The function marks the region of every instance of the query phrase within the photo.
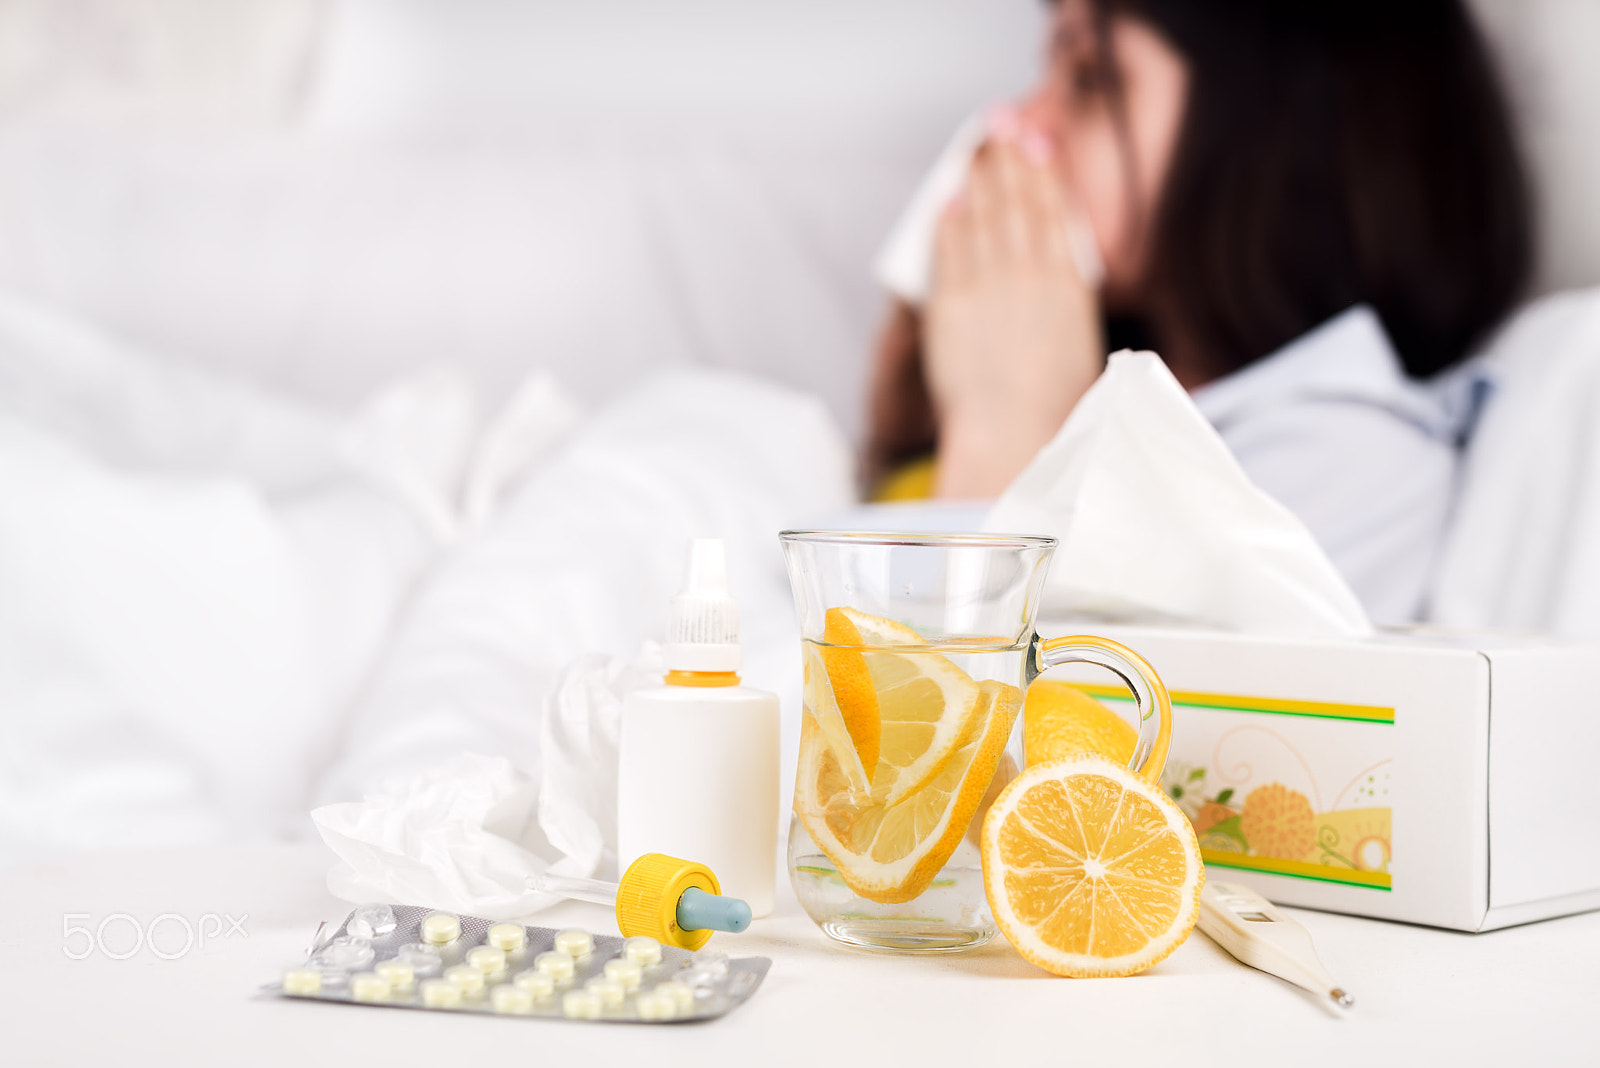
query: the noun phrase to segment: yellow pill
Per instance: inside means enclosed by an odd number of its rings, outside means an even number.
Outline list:
[[[478,946],[469,951],[466,956],[466,964],[489,976],[499,975],[504,972],[506,965],[506,955],[503,950],[490,946]]]
[[[598,977],[586,983],[586,988],[598,996],[605,1007],[612,1008],[620,1006],[625,998],[627,992],[624,986],[616,980],[602,977]]]
[[[526,945],[527,937],[525,928],[519,925],[507,923],[500,923],[492,926],[487,933],[485,941],[488,945],[508,954],[521,949]]]
[[[486,985],[485,977],[482,971],[470,965],[458,965],[445,970],[443,978],[467,996],[476,996],[482,994]]]
[[[670,980],[659,984],[655,988],[656,994],[672,998],[680,1014],[693,1011],[695,1000],[694,990],[688,984],[674,980]]]
[[[524,1015],[532,1013],[534,1005],[534,998],[530,992],[517,986],[509,984],[502,984],[493,988],[490,995],[491,1007],[495,1013]]]
[[[300,996],[317,996],[321,990],[322,975],[321,970],[310,968],[287,969],[282,978],[282,989],[285,994]]]
[[[650,936],[634,936],[626,939],[623,948],[623,957],[643,967],[649,967],[657,964],[662,960],[661,943]]]
[[[569,991],[564,995],[562,1003],[563,1015],[569,1018],[588,1019],[599,1019],[603,1013],[603,1005],[600,997],[595,992],[586,989]]]
[[[377,1002],[387,1000],[391,992],[391,986],[387,979],[375,972],[364,972],[353,975],[350,980],[350,993],[354,1000],[366,1002]]]
[[[669,995],[652,992],[640,995],[636,1000],[636,1008],[640,1019],[654,1021],[674,1019],[678,1014],[676,999]]]
[[[546,952],[538,955],[534,961],[534,967],[539,971],[551,976],[557,983],[571,980],[575,971],[573,958],[562,952]]]
[[[415,985],[415,969],[406,962],[391,959],[378,963],[373,970],[375,974],[383,978],[393,993],[400,994],[409,994]]]
[[[622,984],[625,989],[630,990],[638,989],[642,980],[642,969],[638,963],[625,959],[614,959],[606,962],[603,969],[606,977]]]
[[[512,979],[515,985],[529,992],[535,1000],[542,1001],[549,999],[554,993],[556,983],[552,976],[543,972],[529,969],[519,973]]]
[[[434,945],[443,945],[454,941],[460,936],[460,921],[456,915],[445,912],[433,912],[422,921],[420,933],[421,941]]]
[[[556,951],[563,953],[573,958],[578,958],[589,954],[593,948],[593,939],[590,933],[581,929],[566,929],[557,933],[554,939],[554,947]]]
[[[424,981],[419,987],[422,1004],[426,1007],[440,1009],[452,1009],[459,1008],[462,1002],[461,989],[447,979],[437,978]]]

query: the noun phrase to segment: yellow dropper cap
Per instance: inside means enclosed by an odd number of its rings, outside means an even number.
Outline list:
[[[685,930],[678,925],[678,905],[685,892],[692,888],[713,895],[720,895],[720,886],[713,872],[703,865],[658,853],[643,854],[630,865],[620,880],[616,901],[616,916],[619,929],[624,937],[643,935],[652,937],[665,944],[693,951],[702,947],[714,933],[711,929]]]

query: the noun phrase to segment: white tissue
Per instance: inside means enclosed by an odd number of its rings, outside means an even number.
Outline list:
[[[925,300],[931,287],[936,233],[943,210],[964,185],[974,155],[987,136],[988,125],[982,116],[973,116],[960,125],[903,210],[874,262],[874,276],[889,292],[916,306]],[[1068,242],[1081,278],[1090,289],[1099,287],[1105,271],[1096,242],[1085,220],[1072,215],[1068,222]]]
[[[530,912],[548,903],[548,899],[526,889],[527,879],[549,867],[549,851],[532,817],[537,794],[536,782],[503,759],[465,753],[438,768],[413,779],[391,785],[357,802],[325,806],[311,812],[319,833],[342,862],[330,870],[327,884],[334,895],[350,902],[381,901],[417,904],[501,920]]]
[[[1164,364],[1153,353],[1114,353],[1104,374],[1080,401],[1059,432],[1005,491],[984,522],[984,530],[1051,535],[1059,540],[1045,587],[1043,609],[1049,615],[1088,615],[1125,620],[1190,623],[1246,632],[1305,637],[1364,636],[1373,629],[1357,598],[1303,524],[1282,505],[1251,483],[1224,443]]]
[[[567,668],[545,706],[542,728],[541,753],[544,774],[539,797],[539,822],[548,840],[563,858],[554,866],[558,874],[617,876],[617,779],[619,732],[623,698],[637,688],[661,684],[665,669],[660,645],[648,643],[635,661],[600,655],[583,656]]]
[[[650,644],[635,661],[595,654],[580,657],[566,668],[543,707],[540,777],[529,776],[504,758],[465,753],[419,776],[387,785],[360,802],[327,805],[310,814],[321,836],[340,861],[328,873],[328,887],[335,896],[354,903],[378,900],[422,905],[496,919],[518,918],[553,904],[558,899],[528,890],[528,879],[547,870],[566,876],[615,878],[617,741],[622,700],[633,688],[659,682],[662,673],[659,647]]]

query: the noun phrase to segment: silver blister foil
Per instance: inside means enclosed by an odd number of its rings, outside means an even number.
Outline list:
[[[507,955],[504,970],[484,977],[481,992],[475,983],[452,983],[450,969],[463,967],[471,950],[486,943],[487,932],[499,921],[459,915],[460,935],[451,942],[436,947],[438,967],[429,966],[433,956],[421,945],[423,920],[437,910],[405,905],[388,906],[394,923],[374,922],[373,917],[388,919],[381,906],[363,905],[311,947],[307,960],[261,990],[266,995],[375,1007],[619,1023],[676,1023],[716,1019],[751,997],[771,966],[769,958],[732,958],[709,948],[696,953],[662,944],[660,963],[643,967],[639,984],[617,999],[615,990],[590,983],[605,980],[605,964],[623,957],[624,938],[594,933],[592,951],[573,960],[573,975],[556,983],[548,996],[537,996],[528,986],[543,986],[542,981],[518,985],[517,975],[534,970],[537,957],[554,950],[558,929],[523,925],[527,944]],[[450,983],[460,994],[458,1004],[426,1005],[423,983]],[[386,974],[385,963],[399,960],[413,965],[410,988],[398,988],[378,979]],[[568,993],[594,990],[602,1006],[581,995],[568,1004]],[[523,988],[525,997],[495,989],[506,986]],[[434,998],[448,1000],[449,991],[434,988]]]

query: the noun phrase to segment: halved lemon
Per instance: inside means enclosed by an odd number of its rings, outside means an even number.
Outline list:
[[[1182,811],[1160,789],[1104,757],[1088,756],[1028,767],[1004,789],[985,816],[981,852],[986,892],[997,925],[1022,956],[1053,974],[1069,976],[1123,976],[1143,971],[1166,957],[1189,936],[1197,920],[1204,871],[1194,830]]]
[[[834,634],[854,636],[863,651],[856,655],[848,649],[830,649],[824,658],[838,707],[867,773],[874,797],[892,806],[926,785],[938,775],[971,729],[980,709],[978,684],[947,657],[937,653],[889,651],[895,646],[919,646],[923,636],[897,622],[844,607],[830,610],[826,618]],[[853,667],[858,655],[867,672],[873,703],[870,710]],[[876,713],[876,761],[870,761],[859,740],[875,736],[864,722]]]
[[[794,809],[808,832],[853,892],[881,904],[910,901],[925,891],[959,844],[992,779],[1022,702],[1018,689],[1000,682],[978,683],[977,712],[949,758],[931,780],[895,803],[856,793],[834,747],[811,715],[804,716]]]

